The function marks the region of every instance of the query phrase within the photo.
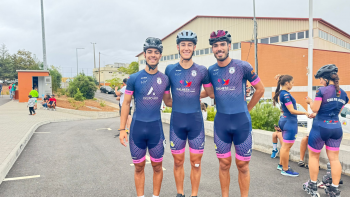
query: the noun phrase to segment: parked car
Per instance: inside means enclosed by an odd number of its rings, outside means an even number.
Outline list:
[[[101,86],[100,88],[100,92],[103,93],[104,93],[104,91],[106,87],[107,86]]]
[[[342,111],[341,112],[339,116],[339,119],[342,125],[343,131],[345,133],[350,133],[350,104],[346,104]]]
[[[105,86],[102,90],[101,88],[101,93],[112,94],[116,93],[115,92],[114,89],[109,86]]]

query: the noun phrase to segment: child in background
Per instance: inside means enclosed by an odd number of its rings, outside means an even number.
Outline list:
[[[28,96],[29,98],[28,102],[27,107],[29,107],[29,110],[30,114],[29,115],[36,115],[34,108],[34,107],[36,103],[35,104],[36,99],[31,97],[33,96],[31,95]],[[32,113],[33,111],[33,114]]]
[[[206,105],[203,103],[201,103],[201,107],[202,115],[205,122],[207,119],[207,114]]]

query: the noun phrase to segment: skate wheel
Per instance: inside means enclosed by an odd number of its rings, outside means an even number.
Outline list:
[[[311,194],[311,192],[309,188],[307,188],[307,193],[310,194]]]
[[[328,193],[327,188],[328,187],[324,188],[324,190],[327,196],[328,194],[329,196],[329,191]]]
[[[307,188],[305,184],[303,184],[303,190],[306,191],[307,191],[306,188]]]

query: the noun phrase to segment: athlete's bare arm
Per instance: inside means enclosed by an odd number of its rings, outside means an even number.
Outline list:
[[[322,101],[323,100],[319,100],[311,101],[313,100],[309,97],[306,97],[306,103],[310,105],[311,110],[315,113],[317,113],[319,111]]]
[[[204,91],[206,92],[207,96],[208,96],[213,99],[215,98],[214,93],[214,91],[213,86],[209,86],[211,87],[204,87]]]
[[[265,89],[264,85],[263,85],[262,81],[259,81],[258,83],[253,86],[256,90],[253,96],[248,105],[248,111],[249,111],[259,102],[260,98],[264,95]]]
[[[168,107],[172,107],[172,100],[170,92],[169,94],[164,94],[163,96],[163,100],[166,106]]]
[[[120,121],[120,128],[119,126],[120,133],[119,140],[120,138],[120,143],[125,146],[127,146],[126,144],[128,141],[127,132],[126,134],[125,128],[126,124],[130,109],[130,104],[132,100],[132,95],[126,94],[124,96],[124,100],[122,104],[121,116]],[[125,138],[125,142],[124,140]]]

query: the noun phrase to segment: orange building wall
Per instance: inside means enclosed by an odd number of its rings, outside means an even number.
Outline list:
[[[19,102],[28,102],[28,96],[30,92],[32,89],[32,77],[43,76],[49,76],[49,73],[39,72],[20,72],[19,70],[18,75],[18,98]]]
[[[293,76],[294,80],[294,86],[307,86],[307,76],[308,56],[308,48],[302,48],[265,44],[258,44],[258,74],[262,81],[265,87],[277,87],[277,81],[273,78],[278,74],[288,74]],[[315,49],[313,59],[313,75],[315,75],[319,68],[327,64],[335,64],[339,69],[340,85],[350,85],[350,53],[330,51],[320,50]],[[255,62],[254,58],[255,54],[254,49],[254,45],[249,43],[245,43],[241,42],[241,60],[247,60],[255,69]],[[306,105],[303,99],[307,96],[307,92],[292,92],[293,97],[297,100],[297,103],[301,104],[306,110]],[[320,86],[319,80],[313,79],[313,86]],[[350,96],[349,92],[346,93]]]

